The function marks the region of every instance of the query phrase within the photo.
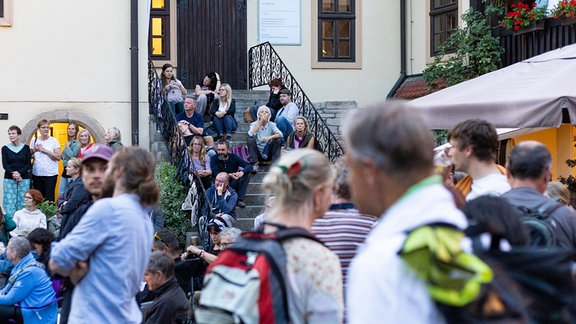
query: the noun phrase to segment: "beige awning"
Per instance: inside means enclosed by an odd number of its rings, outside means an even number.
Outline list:
[[[431,129],[449,129],[461,121],[473,118],[479,118],[487,120],[492,123],[498,128],[536,128],[559,127],[562,122],[562,110],[566,108],[572,124],[576,126],[576,44],[557,49],[526,60],[411,101],[407,105],[421,111]]]

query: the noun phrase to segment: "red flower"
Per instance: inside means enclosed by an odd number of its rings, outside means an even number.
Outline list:
[[[571,0],[570,3],[571,6],[576,6],[576,0]]]
[[[520,28],[520,26],[517,25],[512,28],[516,31],[518,31]]]
[[[567,18],[573,18],[575,14],[574,12],[571,12],[567,14]]]
[[[522,23],[522,20],[518,19],[514,21],[514,24],[519,25]]]
[[[516,6],[513,2],[510,6],[511,8],[515,8]]]
[[[531,18],[534,18],[535,16],[536,15],[532,13],[528,15],[530,19]]]
[[[293,163],[288,169],[286,173],[290,176],[295,175],[296,175],[301,171],[302,167],[300,161],[296,161],[298,162]]]

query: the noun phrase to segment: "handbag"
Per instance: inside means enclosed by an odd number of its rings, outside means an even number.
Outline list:
[[[190,174],[189,177],[191,184],[184,202],[182,203],[181,210],[191,211],[190,219],[192,227],[196,226],[197,221],[198,205],[198,191],[195,179],[193,174]]]

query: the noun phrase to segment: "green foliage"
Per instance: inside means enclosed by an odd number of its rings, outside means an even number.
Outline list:
[[[58,208],[56,202],[46,200],[40,204],[36,206],[47,218],[49,218],[54,215],[58,212]]]
[[[186,233],[190,229],[189,212],[181,210],[181,206],[185,199],[186,195],[186,191],[183,185],[178,179],[176,167],[170,163],[166,162],[161,162],[156,169],[156,176],[160,189],[160,205],[164,218],[164,224],[165,228],[172,232],[178,239],[182,247],[185,243]]]
[[[476,77],[486,73],[491,72],[499,68],[501,61],[501,54],[503,50],[500,45],[498,38],[491,35],[491,29],[488,21],[490,17],[503,13],[500,7],[487,6],[485,14],[471,9],[462,15],[465,24],[452,33],[447,41],[441,45],[438,55],[435,56],[434,63],[430,64],[423,72],[424,78],[430,89],[434,89],[438,87],[438,80],[446,80],[447,87]]]
[[[439,146],[445,143],[447,138],[448,130],[434,130],[434,133],[436,146]]]

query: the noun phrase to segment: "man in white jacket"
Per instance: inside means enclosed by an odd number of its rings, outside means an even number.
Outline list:
[[[404,242],[407,231],[429,223],[449,223],[463,229],[467,224],[463,214],[456,208],[451,194],[442,186],[440,176],[433,176],[433,137],[428,127],[416,113],[406,110],[401,104],[386,102],[373,107],[356,110],[346,124],[344,133],[347,149],[346,161],[350,168],[349,180],[353,202],[362,214],[380,215],[378,224],[367,237],[365,244],[353,260],[349,270],[347,297],[348,323],[443,323],[444,319],[435,306],[427,291],[426,286],[397,254]]]

